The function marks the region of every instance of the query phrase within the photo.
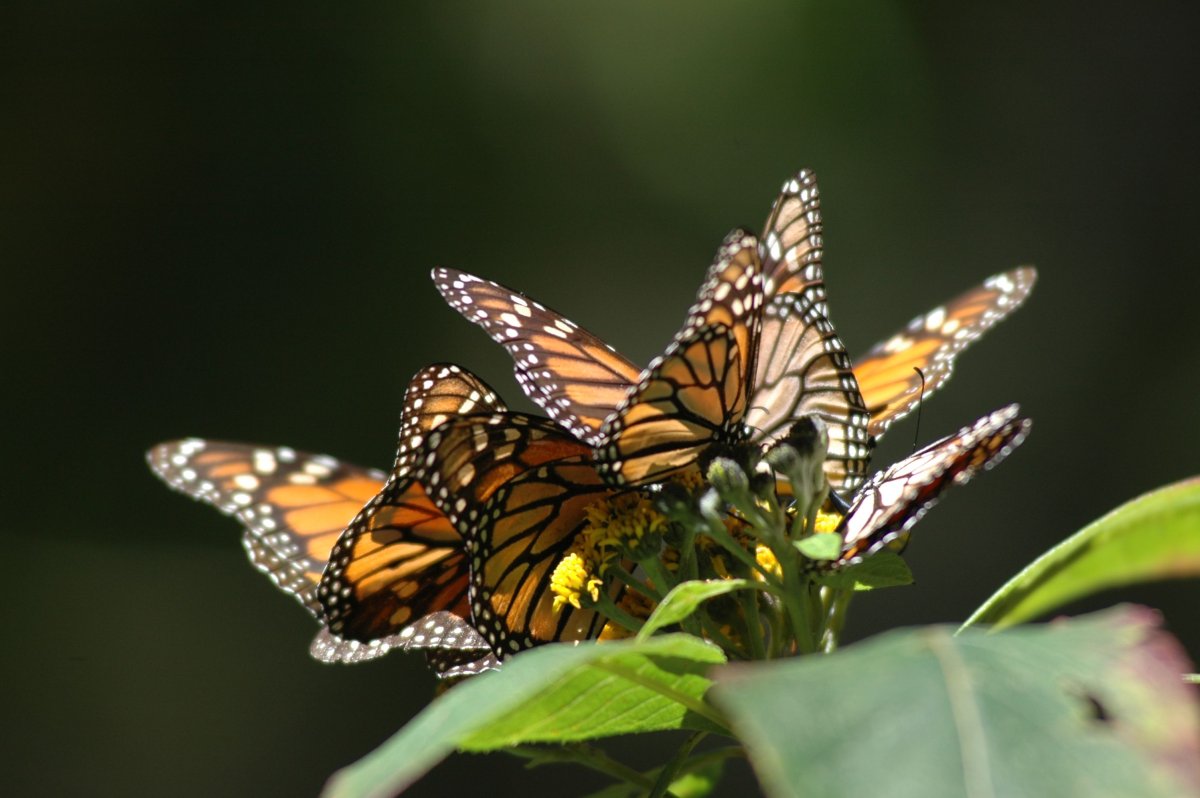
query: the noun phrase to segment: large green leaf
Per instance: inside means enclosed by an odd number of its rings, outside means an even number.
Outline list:
[[[1106,588],[1147,580],[1200,576],[1200,477],[1167,486],[1126,503],[1043,554],[990,597],[963,625],[990,624],[999,629],[1041,616],[1071,601]]]
[[[971,629],[956,638],[949,626],[897,631],[827,656],[720,669],[712,695],[745,743],[762,784],[772,796],[947,798],[1009,796],[1200,796],[1200,721],[1194,689],[1179,678],[1188,666],[1178,642],[1157,628],[1158,615],[1140,608],[1123,608],[1076,621],[989,634]]]
[[[577,741],[615,734],[683,728],[713,731],[724,731],[720,716],[703,699],[711,683],[705,672],[725,661],[720,649],[688,635],[662,635],[649,640],[546,646],[509,659],[501,670],[475,677],[443,694],[380,748],[332,777],[324,793],[329,796],[385,796],[400,792],[453,750],[484,751],[525,743]]]

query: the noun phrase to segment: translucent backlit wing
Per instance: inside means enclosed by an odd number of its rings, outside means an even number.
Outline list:
[[[495,413],[505,408],[485,382],[457,366],[437,363],[415,374],[406,393],[396,463],[387,483],[355,515],[333,547],[317,591],[323,619],[332,634],[349,641],[367,642],[393,636],[433,612],[446,611],[465,618],[469,616],[469,569],[460,532],[431,499],[421,478],[429,467],[427,442],[433,430],[464,413]]]
[[[653,361],[604,424],[596,455],[602,475],[614,485],[636,485],[651,482],[692,464],[714,443],[737,441],[744,436],[743,421],[753,388],[754,366],[762,324],[762,287],[756,237],[739,230],[727,236],[683,327],[663,355]]]
[[[481,327],[496,341],[505,347],[513,359],[516,377],[524,392],[552,418],[573,434],[595,445],[601,425],[639,376],[641,370],[594,335],[556,312],[514,290],[460,271],[438,267],[432,274],[435,285],[450,306]]]
[[[857,493],[842,524],[844,536],[843,562],[852,562],[874,553],[905,534],[937,500],[948,486],[964,484],[980,471],[992,468],[1023,442],[1031,426],[1031,420],[1018,417],[1019,407],[1014,404],[993,412],[954,434],[938,440],[885,470],[874,475]]]
[[[815,175],[810,169],[802,169],[783,185],[764,226],[760,247],[765,295],[768,299],[784,294],[805,293],[822,316],[828,317],[822,265],[823,247],[822,225],[819,193]]]
[[[345,525],[383,485],[384,473],[336,461],[331,457],[300,452],[286,447],[268,447],[194,439],[162,443],[146,453],[150,468],[171,487],[237,518],[244,526],[243,542],[252,563],[286,592],[293,595],[315,615],[319,610],[314,591],[333,547]]]
[[[831,486],[836,491],[852,491],[860,485],[865,475],[870,452],[867,425],[869,417],[858,388],[850,361],[832,326],[816,306],[810,294],[798,293],[778,296],[766,304],[753,398],[744,420],[754,442],[769,445],[784,437],[799,418],[813,414],[826,422],[829,436],[829,447],[825,470]]]
[[[1031,267],[1024,267],[993,276],[952,300],[912,320],[902,332],[875,346],[855,362],[854,369],[862,395],[871,414],[870,434],[880,437],[893,422],[905,416],[937,390],[950,377],[956,357],[985,332],[1019,307],[1029,295],[1036,280],[1036,271]],[[924,386],[922,391],[922,379],[916,368],[924,373]]]

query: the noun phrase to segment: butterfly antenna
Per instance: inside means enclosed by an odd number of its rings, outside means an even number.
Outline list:
[[[913,451],[915,452],[918,446],[921,415],[923,404],[923,396],[925,388],[925,384],[926,380],[923,371],[918,367],[913,366],[913,370],[919,375],[921,382],[917,405],[916,424],[914,435]]]

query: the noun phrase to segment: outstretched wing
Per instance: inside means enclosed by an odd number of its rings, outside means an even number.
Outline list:
[[[514,290],[463,272],[438,267],[431,272],[436,287],[450,306],[481,327],[497,342],[505,347],[513,359],[516,378],[525,393],[555,421],[576,436],[594,445],[603,422],[625,395],[630,385],[637,381],[641,370],[594,335],[558,313]]]
[[[322,618],[333,635],[352,641],[369,642],[400,633],[405,627],[434,612],[447,611],[464,618],[469,615],[468,589],[469,571],[461,534],[431,499],[420,476],[424,473],[430,436],[441,425],[465,412],[503,412],[504,407],[487,384],[466,370],[449,364],[435,364],[415,374],[406,392],[396,464],[386,484],[355,515],[333,547],[317,591]]]
[[[331,457],[300,452],[286,447],[265,447],[192,438],[160,444],[147,452],[147,460],[154,473],[175,489],[237,518],[244,527],[243,542],[252,563],[315,614],[320,610],[314,591],[338,536],[359,509],[383,486],[384,473],[336,461]]]
[[[1036,280],[1036,270],[1030,266],[991,276],[981,284],[946,303],[912,320],[902,332],[875,346],[855,362],[854,369],[862,395],[871,414],[870,433],[878,438],[895,421],[905,416],[949,379],[957,356],[991,327],[1020,307],[1031,291]],[[918,367],[924,375],[923,391],[921,376],[916,371]]]
[[[802,169],[792,178],[784,183],[765,224],[760,247],[765,295],[768,299],[788,293],[801,293],[807,295],[816,309],[824,316],[828,317],[822,264],[823,242],[819,192],[815,175],[812,170]]]
[[[853,562],[871,554],[904,535],[938,499],[947,486],[964,484],[980,471],[992,468],[1023,442],[1031,426],[1031,420],[1018,417],[1019,407],[1013,404],[993,412],[954,434],[938,440],[871,478],[856,495],[842,523],[844,538],[842,563]]]
[[[744,435],[743,421],[753,389],[754,367],[762,325],[762,286],[756,237],[737,229],[726,238],[682,329],[662,356],[653,361],[604,424],[596,454],[601,474],[612,484],[635,485],[651,482],[694,463],[713,443],[735,441]]]

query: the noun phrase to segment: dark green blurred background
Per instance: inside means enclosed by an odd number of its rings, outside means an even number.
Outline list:
[[[599,333],[637,361],[649,360],[672,336],[723,233],[739,223],[758,229],[781,182],[802,165],[817,169],[824,199],[828,281],[834,318],[852,352],[861,352],[915,315],[1004,268],[1036,262],[1041,279],[1029,305],[968,353],[947,389],[926,405],[919,437],[928,441],[1014,399],[1037,421],[1031,439],[1007,464],[951,497],[922,523],[909,554],[919,585],[858,600],[851,615],[853,639],[898,625],[960,620],[1014,571],[1067,534],[1136,493],[1198,473],[1197,361],[1199,29],[1188,6],[1014,3],[968,10],[957,4],[496,4],[382,5],[102,2],[6,6],[0,17],[0,249],[4,387],[3,529],[6,566],[5,794],[313,795],[330,773],[380,743],[426,702],[434,684],[417,659],[396,655],[359,667],[326,667],[307,659],[311,620],[244,562],[236,523],[167,491],[145,468],[141,452],[158,440],[187,435],[290,445],[369,465],[388,466],[406,378],[431,360],[454,360],[476,370],[524,409],[504,352],[441,303],[426,274],[444,263],[522,288]],[[575,795],[601,783],[566,769],[526,773],[499,756],[452,758],[411,794]],[[1200,654],[1196,583],[1172,583],[1103,596],[1077,610],[1133,599],[1162,608],[1172,629]],[[884,442],[878,463],[906,454],[915,430],[907,421]]]

